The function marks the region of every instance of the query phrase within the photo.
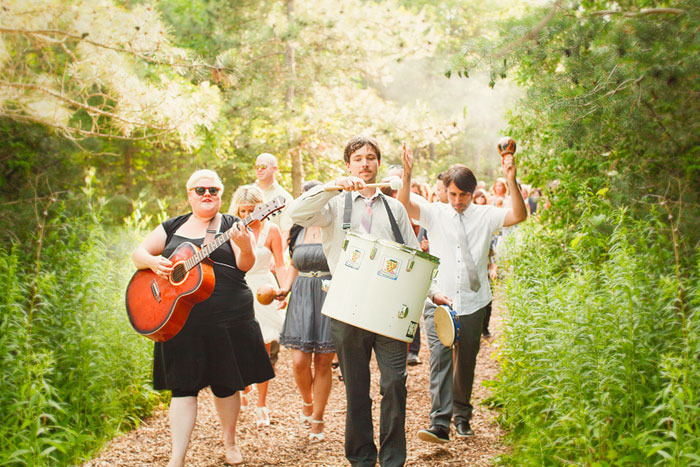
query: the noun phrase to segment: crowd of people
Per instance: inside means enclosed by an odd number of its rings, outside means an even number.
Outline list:
[[[422,441],[448,443],[452,421],[457,437],[473,436],[470,421],[473,409],[470,401],[476,360],[482,333],[487,338],[492,296],[490,284],[497,276],[496,250],[505,231],[537,211],[540,191],[518,183],[513,155],[503,158],[502,175],[488,188],[466,166],[457,164],[438,176],[433,185],[412,180],[413,159],[410,149],[402,148],[402,165],[389,167],[382,182],[401,179],[401,188],[366,186],[377,181],[382,157],[377,141],[361,135],[350,140],[343,154],[349,175],[324,184],[318,181],[305,182],[301,196],[295,200],[277,181],[278,165],[273,154],[261,153],[255,163],[255,183],[239,187],[233,193],[227,215],[221,213],[225,186],[213,170],[196,170],[185,184],[191,212],[168,220],[151,231],[131,257],[137,267],[167,278],[174,268],[168,257],[184,241],[200,247],[232,228],[231,239],[209,255],[217,282],[210,297],[194,306],[182,330],[170,340],[154,343],[154,388],[172,391],[170,414],[172,449],[169,467],[182,466],[196,418],[198,391],[210,386],[223,431],[226,463],[241,464],[244,458],[236,443],[236,428],[241,410],[254,410],[256,425],[260,430],[271,424],[267,396],[281,345],[290,350],[294,380],[299,392],[298,423],[307,429],[309,442],[324,441],[324,414],[333,383],[332,366],[339,365],[346,391],[345,458],[355,466],[401,466],[406,461],[406,365],[422,364],[418,356],[422,338],[430,347],[430,426],[416,433]],[[328,285],[331,281],[348,229],[397,242],[440,258],[440,265],[424,308],[424,339],[419,329],[411,345],[321,314]],[[449,306],[455,311],[463,330],[453,348],[443,345],[436,335],[434,315],[437,306]],[[369,362],[374,351],[380,371],[381,401],[379,447],[374,442]],[[287,202],[280,216],[250,223],[246,229],[239,221],[254,212],[257,207],[281,195]],[[253,297],[264,286],[272,287],[276,301],[266,305]],[[255,403],[248,400],[253,387],[258,394]]]

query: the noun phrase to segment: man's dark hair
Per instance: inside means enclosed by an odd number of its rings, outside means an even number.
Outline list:
[[[471,169],[461,164],[455,164],[444,173],[443,182],[446,188],[452,183],[463,192],[473,193],[476,187],[477,181],[475,176]]]
[[[436,178],[439,180],[444,182],[445,172],[442,172],[438,174]]]
[[[351,154],[360,149],[366,145],[370,146],[376,153],[379,162],[381,159],[381,153],[377,141],[372,138],[365,136],[355,136],[348,142],[345,148],[344,153],[344,162],[349,163]]]

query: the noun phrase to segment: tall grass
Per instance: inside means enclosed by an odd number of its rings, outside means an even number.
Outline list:
[[[504,287],[509,311],[501,357],[503,370],[495,387],[494,402],[502,406],[501,422],[509,428],[514,452],[500,460],[507,465],[700,465],[700,326],[699,265],[682,276],[675,274],[673,249],[658,222],[631,220],[623,210],[585,218],[574,234],[535,223],[522,226],[510,241],[508,253],[510,273]]]
[[[0,465],[61,465],[77,463],[118,431],[138,423],[138,417],[148,413],[158,401],[158,395],[149,389],[151,344],[132,331],[124,310],[124,290],[133,267],[128,258],[137,240],[129,232],[108,231],[101,226],[99,218],[90,207],[73,208],[63,205],[49,213],[41,221],[32,242],[0,249],[0,287],[3,291],[0,309]]]

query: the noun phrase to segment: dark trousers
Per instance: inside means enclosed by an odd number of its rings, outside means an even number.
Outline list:
[[[421,343],[421,330],[420,325],[419,325],[416,330],[415,336],[413,341],[410,343],[409,348],[409,353],[415,354],[419,354]]]
[[[460,337],[455,347],[455,353],[453,385],[453,406],[455,422],[471,420],[473,408],[471,398],[477,356],[480,349],[480,342],[484,319],[486,312],[486,306],[471,315],[459,315],[461,329]]]
[[[378,458],[380,465],[388,467],[403,466],[406,459],[405,416],[407,391],[406,386],[407,373],[406,369],[407,347],[406,343],[367,331],[331,318],[331,336],[335,346],[345,386],[347,402],[346,409],[345,446],[346,459],[354,466],[375,466]],[[373,349],[380,369],[380,392],[381,396],[380,419],[379,452],[374,442],[374,433],[372,421],[372,400],[370,396],[370,370],[369,365]]]
[[[455,361],[453,366],[453,349],[443,345],[437,336],[434,323],[435,304],[427,301],[424,313],[427,339],[430,350],[430,388],[431,402],[430,425],[439,425],[448,429],[453,418],[457,421],[470,420],[473,408],[470,402],[477,355],[479,350],[482,325],[485,312],[485,307],[472,314],[459,317],[461,329],[460,338],[454,350]]]
[[[492,302],[488,302],[490,303],[485,307],[485,315],[484,317],[482,333],[485,334],[489,332],[489,327],[492,309]]]

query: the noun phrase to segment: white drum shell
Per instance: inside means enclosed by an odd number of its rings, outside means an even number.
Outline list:
[[[437,269],[439,262],[438,258],[394,242],[351,231],[347,235],[324,303],[322,314],[369,331],[406,342],[411,342],[415,335],[432,279]]]

